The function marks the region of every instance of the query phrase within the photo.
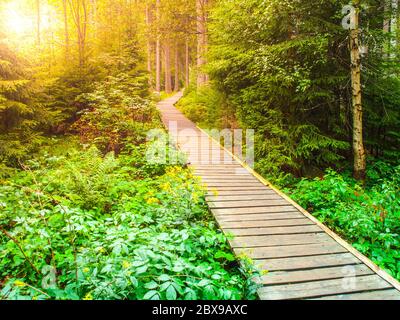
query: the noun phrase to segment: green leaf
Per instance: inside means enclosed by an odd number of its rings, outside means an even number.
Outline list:
[[[166,293],[166,298],[169,300],[176,300],[177,296],[177,293],[173,285],[171,285],[167,288]]]
[[[146,300],[159,300],[160,298],[160,296],[158,292],[154,290],[152,290],[148,292],[144,295],[143,299]]]
[[[152,282],[146,283],[144,287],[147,289],[154,289],[158,287],[158,284],[154,281],[150,281]]]

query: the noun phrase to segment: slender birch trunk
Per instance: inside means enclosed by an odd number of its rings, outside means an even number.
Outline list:
[[[354,28],[350,32],[351,69],[352,91],[353,121],[353,142],[354,164],[354,176],[356,179],[364,181],[366,173],[366,156],[363,138],[363,113],[362,100],[361,77],[361,61],[359,37],[360,30],[359,27],[359,20],[360,0],[353,0],[353,4],[356,9],[354,15]]]

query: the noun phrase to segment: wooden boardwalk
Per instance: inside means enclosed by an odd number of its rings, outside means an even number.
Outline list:
[[[173,105],[180,99],[181,93],[159,103],[158,107],[161,112],[163,122],[168,129],[171,137],[180,149],[187,154],[189,163],[197,176],[201,177],[209,191],[207,201],[221,228],[225,233],[235,236],[230,242],[234,252],[238,255],[245,254],[253,259],[259,268],[269,272],[259,280],[263,285],[259,292],[259,298],[267,300],[300,299],[385,300],[400,300],[400,283],[383,271],[294,202],[272,186],[215,141],[177,110]]]

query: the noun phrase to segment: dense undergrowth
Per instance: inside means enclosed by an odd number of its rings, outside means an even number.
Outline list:
[[[153,164],[146,161],[146,131],[161,126],[153,103],[137,94],[139,88],[128,76],[120,75],[95,84],[91,93],[78,96],[76,101],[85,107],[70,130],[74,135],[47,139],[40,151],[28,160],[19,161],[19,167],[10,167],[5,164],[1,167],[0,210],[0,298],[5,299],[254,299],[256,285],[252,282],[252,266],[245,261],[240,265],[232,254],[226,238],[219,230],[204,200],[204,192],[190,171],[181,165]]]
[[[142,165],[143,151],[141,147],[135,147],[116,158],[112,152],[103,157],[95,146],[85,150],[72,148],[69,144],[61,146],[69,151],[58,154],[45,154],[27,163],[24,171],[17,172],[3,184],[0,190],[1,221],[0,252],[2,258],[0,264],[2,287],[1,298],[16,299],[30,298],[39,299],[53,298],[62,299],[233,299],[251,298],[251,283],[247,281],[237,266],[224,236],[218,229],[204,202],[204,193],[188,170],[181,167],[155,166],[144,169]]]
[[[334,171],[328,171],[324,178],[304,179],[290,186],[286,190],[291,196],[295,200],[320,220],[353,244],[353,246],[395,277],[400,280],[400,166],[392,166],[382,162],[375,162],[368,171],[368,185],[364,187],[353,179],[349,173],[340,174]]]

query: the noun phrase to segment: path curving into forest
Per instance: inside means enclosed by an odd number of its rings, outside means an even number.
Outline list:
[[[179,93],[171,98],[161,101],[158,105],[164,123],[177,147],[187,155],[189,163],[197,176],[201,177],[208,191],[207,200],[209,206],[223,232],[235,236],[230,242],[233,251],[238,255],[245,254],[253,259],[259,269],[269,271],[260,280],[264,286],[258,292],[260,298],[264,300],[302,299],[347,300],[400,300],[400,283],[382,270],[281,192],[271,185],[184,116],[174,105],[183,96]]]

